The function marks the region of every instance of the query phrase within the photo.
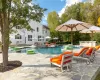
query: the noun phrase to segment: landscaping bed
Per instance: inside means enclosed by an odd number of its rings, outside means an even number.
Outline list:
[[[22,64],[22,62],[18,61],[9,61],[7,66],[4,67],[2,63],[0,63],[0,72],[3,72],[15,69],[16,68],[21,66]]]

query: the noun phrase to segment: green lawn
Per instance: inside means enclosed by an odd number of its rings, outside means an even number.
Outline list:
[[[97,75],[95,80],[100,80],[100,71],[98,75]]]

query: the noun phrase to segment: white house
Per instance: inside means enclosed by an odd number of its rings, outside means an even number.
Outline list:
[[[10,34],[10,40],[12,45],[21,44],[30,44],[28,45],[37,44],[42,44],[46,42],[46,38],[44,37],[49,36],[50,36],[49,28],[47,26],[43,25],[38,22],[34,21],[30,21],[29,23],[31,27],[33,30],[34,31],[28,31],[25,29],[19,29],[19,27],[16,27],[17,31],[17,33]]]

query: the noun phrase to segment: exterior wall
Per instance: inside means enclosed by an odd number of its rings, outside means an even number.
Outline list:
[[[11,43],[12,45],[16,45],[16,44],[29,44],[31,45],[36,43],[40,43],[43,44],[44,42],[46,42],[46,39],[45,38],[46,36],[50,36],[50,32],[49,32],[49,29],[44,27],[44,26],[37,22],[36,21],[31,21],[29,23],[32,29],[33,29],[33,31],[28,31],[26,29],[17,29],[17,33],[14,33],[10,35],[10,40],[12,43]],[[15,35],[20,34],[21,35],[21,39],[15,39]],[[28,35],[32,35],[32,41],[30,41],[28,40]],[[41,36],[40,38],[38,38],[38,36]],[[38,28],[38,32],[37,32],[37,28]],[[39,40],[38,40],[39,39]]]
[[[44,32],[42,32],[44,36],[45,37],[50,36],[50,31],[44,27],[42,31]],[[46,37],[44,41],[46,42]]]
[[[23,32],[22,31],[24,30],[17,30],[17,33],[10,34],[10,40],[12,45],[19,44],[25,44],[25,36]],[[18,35],[16,34],[20,34],[22,38],[20,39],[15,39],[15,35]]]

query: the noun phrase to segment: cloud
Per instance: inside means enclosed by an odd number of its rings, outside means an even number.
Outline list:
[[[41,23],[46,25],[47,23],[47,14],[44,14],[43,19],[42,17],[42,22]]]
[[[47,25],[47,22],[44,20],[43,20],[40,22],[44,25]]]
[[[46,20],[47,20],[47,14],[44,14],[43,18],[41,19]]]
[[[63,1],[65,0],[61,0],[61,2]]]
[[[66,2],[65,6],[63,7],[61,11],[58,12],[59,16],[61,17],[61,16],[64,12],[67,6],[70,6],[76,3],[82,2],[84,0],[65,0]],[[62,1],[63,0],[61,0],[61,1]]]
[[[61,16],[64,12],[66,8],[66,7],[65,5],[63,9],[62,7],[62,10],[58,12],[59,16],[61,17]]]
[[[82,0],[66,0],[66,6],[71,6],[73,4],[78,3],[84,1]]]
[[[44,15],[44,20],[47,20],[47,14]]]

